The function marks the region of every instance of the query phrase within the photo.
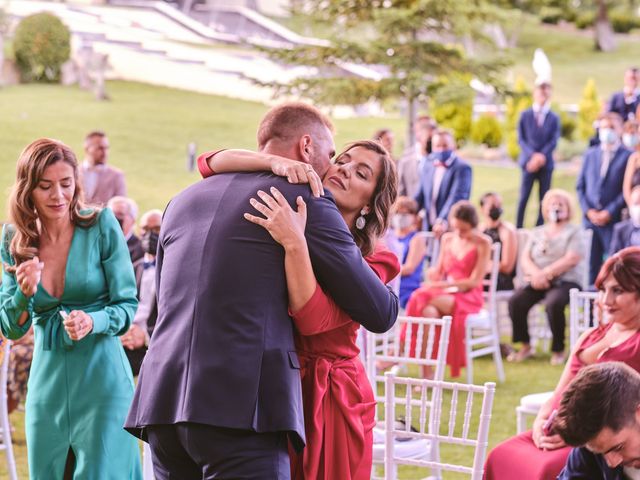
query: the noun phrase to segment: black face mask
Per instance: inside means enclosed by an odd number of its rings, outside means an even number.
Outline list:
[[[159,236],[159,234],[155,232],[151,231],[147,231],[141,238],[141,242],[143,251],[151,255],[156,255]]]
[[[494,221],[498,220],[501,216],[504,210],[500,207],[492,207],[489,212],[489,217]]]
[[[120,227],[124,232],[123,222],[124,224],[124,219],[116,216],[117,217],[115,217],[120,226]]]

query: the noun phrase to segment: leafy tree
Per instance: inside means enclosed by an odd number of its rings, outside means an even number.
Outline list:
[[[498,9],[486,0],[455,1],[427,0],[309,0],[298,4],[295,14],[304,16],[308,22],[323,22],[332,31],[329,40],[325,43],[269,51],[270,57],[288,64],[316,67],[320,75],[299,77],[287,83],[271,82],[266,83],[277,88],[277,92],[310,98],[321,104],[359,104],[372,100],[402,99],[406,101],[409,139],[413,143],[413,123],[419,103],[435,93],[444,85],[460,84],[470,77],[501,87],[501,72],[508,62],[491,47],[491,40],[482,32],[487,23],[497,22],[502,19]],[[466,54],[462,43],[474,46],[473,56]],[[354,75],[354,71],[364,66],[368,68],[364,75]]]
[[[589,78],[583,90],[582,97],[579,103],[578,122],[578,134],[580,139],[587,140],[593,135],[594,131],[593,124],[600,113],[601,109],[601,102],[598,96],[595,82],[593,78]]]

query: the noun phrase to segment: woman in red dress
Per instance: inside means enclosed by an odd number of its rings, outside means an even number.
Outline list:
[[[497,446],[489,453],[485,468],[485,480],[501,480],[507,478],[517,478],[521,480],[555,480],[566,463],[571,447],[566,446],[559,435],[553,433],[553,423],[549,419],[557,408],[565,388],[584,366],[607,361],[622,361],[640,373],[640,247],[630,247],[619,252],[608,259],[602,267],[594,285],[600,290],[599,305],[603,310],[604,323],[585,332],[577,342],[551,399],[542,406],[534,422],[532,430],[508,439]]]
[[[489,237],[477,231],[478,219],[475,207],[469,201],[460,201],[453,205],[449,215],[449,223],[452,231],[443,235],[437,264],[427,271],[427,280],[422,287],[414,291],[407,304],[406,313],[410,316],[433,318],[440,318],[446,315],[452,316],[447,362],[450,367],[452,377],[460,376],[460,367],[465,366],[466,358],[464,345],[465,331],[465,322],[467,315],[479,312],[483,305],[483,294],[482,283],[490,257],[491,241]],[[423,378],[429,378],[433,375],[429,368],[423,368]],[[414,334],[411,351],[414,351],[416,340]],[[427,342],[423,341],[424,349]]]
[[[315,279],[304,235],[306,220],[306,204],[299,198],[295,212],[276,188],[269,193],[257,192],[260,201],[252,199],[251,204],[262,216],[246,213],[245,218],[264,227],[284,248],[290,310],[297,330],[295,340],[301,366],[301,376],[307,446],[301,454],[291,453],[292,477],[296,479],[319,480],[369,480],[372,466],[372,432],[375,422],[375,402],[372,389],[360,359],[356,339],[360,325],[351,320],[323,291]],[[371,141],[360,141],[352,144],[338,156],[329,169],[322,184],[308,165],[276,156],[244,151],[223,151],[202,156],[197,163],[203,176],[230,171],[270,170],[296,183],[309,181],[316,190],[324,188],[330,190],[366,261],[385,284],[398,275],[400,267],[397,257],[382,246],[378,240],[387,229],[389,211],[397,195],[397,178],[394,164],[389,155],[379,144]],[[362,301],[367,301],[364,291]]]

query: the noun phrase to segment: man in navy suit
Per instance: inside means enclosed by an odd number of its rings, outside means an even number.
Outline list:
[[[544,196],[550,187],[554,167],[553,154],[561,134],[561,126],[559,116],[550,110],[551,84],[544,82],[536,85],[533,94],[533,106],[522,113],[518,125],[518,139],[521,151],[519,158],[519,164],[522,170],[522,176],[516,222],[517,228],[523,228],[526,207],[534,182],[538,182],[540,206]],[[544,221],[539,207],[536,225],[541,225]]]
[[[284,252],[265,229],[242,218],[250,208],[249,199],[275,185],[293,206],[300,195],[306,203],[308,213],[305,233],[314,270],[320,285],[351,318],[375,333],[386,331],[394,324],[398,312],[397,297],[385,287],[364,260],[330,194],[315,199],[307,185],[293,185],[267,172],[217,174],[187,188],[172,200],[165,211],[157,254],[158,317],[125,427],[135,435],[150,441],[156,480],[217,478],[290,479],[287,442],[299,451],[305,444],[299,363],[294,344],[284,268]],[[314,108],[301,102],[278,106],[267,113],[258,130],[259,150],[305,162],[322,177],[334,152],[330,121]]]
[[[630,218],[614,225],[611,243],[609,251],[610,256],[625,248],[632,246],[640,246],[640,186],[636,186],[631,191],[629,200],[628,209]]]
[[[607,112],[614,112],[622,117],[623,122],[636,117],[637,111],[640,104],[640,93],[638,87],[640,72],[638,68],[633,67],[626,70],[624,76],[624,86],[622,91],[614,93],[608,103],[607,108]]]
[[[622,129],[622,120],[616,113],[607,113],[601,117],[599,123],[600,127],[599,131],[600,145],[589,148],[585,154],[581,171],[578,178],[576,188],[580,204],[584,214],[583,223],[585,227],[593,231],[590,262],[589,280],[592,285],[603,262],[604,256],[609,250],[614,224],[620,221],[620,216],[624,203],[622,188],[624,174],[628,158],[632,152],[625,149],[620,140]]]
[[[640,374],[623,362],[605,362],[588,366],[581,370],[564,392],[559,409],[551,428],[568,445],[576,447],[571,453],[563,470],[557,480],[597,479],[612,480],[636,479],[640,471]]]
[[[427,158],[422,167],[420,178],[420,188],[415,198],[420,209],[424,209],[426,229],[434,232],[438,238],[449,227],[447,222],[450,209],[458,200],[469,200],[472,178],[472,168],[454,153],[455,141],[451,132],[444,130],[437,130],[432,139],[432,145],[433,153]]]

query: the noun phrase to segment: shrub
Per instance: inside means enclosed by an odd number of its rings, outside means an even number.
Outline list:
[[[609,17],[613,30],[617,33],[629,33],[632,29],[636,28],[640,28],[640,18],[636,17],[634,13],[622,10],[616,10],[609,13]]]
[[[550,24],[559,24],[560,20],[564,19],[564,13],[561,8],[553,7],[543,7],[540,11],[540,18],[543,23]]]
[[[572,142],[575,131],[577,127],[577,123],[576,119],[571,116],[568,112],[561,110],[559,104],[553,103],[551,109],[559,115],[560,119],[561,127],[561,137]]]
[[[473,122],[471,130],[471,140],[475,143],[484,144],[491,148],[495,148],[501,145],[502,139],[502,132],[500,124],[494,115],[487,114],[482,114],[477,120]]]
[[[23,81],[39,81],[52,82],[59,81],[61,65],[70,58],[70,31],[57,16],[47,13],[38,13],[24,18],[17,27],[13,43],[14,55]]]
[[[589,12],[585,12],[578,15],[575,20],[575,24],[577,28],[581,29],[585,29],[593,26],[595,22],[596,17],[595,12],[591,11]]]
[[[582,97],[579,103],[579,107],[577,127],[579,138],[583,140],[588,140],[594,133],[593,123],[595,122],[601,110],[601,103],[598,97],[594,79],[589,78],[583,90]]]
[[[465,141],[469,136],[471,129],[473,106],[471,102],[457,103],[447,102],[449,103],[436,104],[432,110],[433,115],[439,126],[453,130],[456,141]]]

